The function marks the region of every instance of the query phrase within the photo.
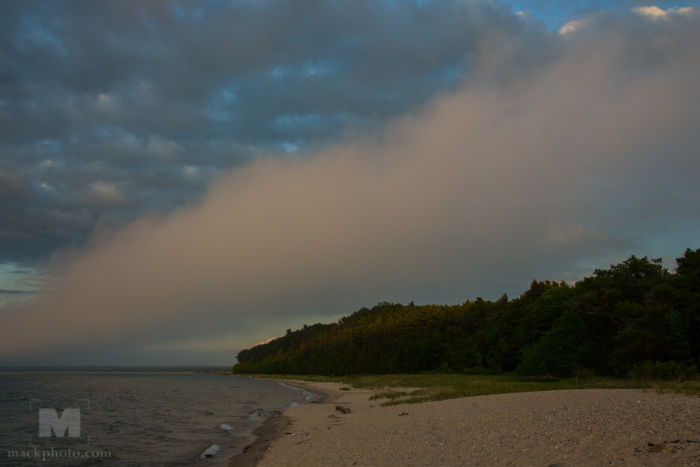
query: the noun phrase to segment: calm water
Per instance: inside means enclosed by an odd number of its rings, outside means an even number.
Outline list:
[[[251,441],[250,432],[265,417],[264,413],[304,402],[310,394],[274,382],[230,376],[171,374],[0,373],[0,466],[46,465],[69,466],[198,466],[205,467],[227,465],[228,459]],[[57,430],[65,435],[58,438],[50,428],[51,437],[40,437],[40,409],[49,409],[42,411],[45,426],[51,415],[50,409],[57,409],[54,421],[67,426]],[[219,450],[213,458],[199,459],[206,452],[213,452]],[[73,418],[63,409],[80,408]],[[80,433],[72,431],[78,419]],[[109,451],[112,457],[100,457],[103,451]],[[47,457],[45,461],[33,458],[36,454]]]

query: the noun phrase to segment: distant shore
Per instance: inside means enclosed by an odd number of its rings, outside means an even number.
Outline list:
[[[14,367],[0,366],[0,373],[151,373],[184,374],[230,374],[230,368],[199,366],[175,366],[171,367],[145,366],[130,367],[124,366],[50,366],[42,367],[38,366],[34,367],[29,366],[23,367],[18,366]]]
[[[248,457],[239,456],[231,461],[230,467],[329,466],[393,466],[434,465],[451,466],[474,465],[556,465],[560,467],[579,465],[700,465],[700,398],[633,390],[570,390],[491,395],[415,404],[381,407],[379,402],[369,400],[377,391],[365,389],[339,390],[345,385],[337,383],[315,383],[288,380],[284,382],[324,395],[318,402],[290,408],[281,415],[270,419],[255,433],[259,438],[247,451]],[[351,414],[344,414],[334,408],[336,404],[351,408]]]

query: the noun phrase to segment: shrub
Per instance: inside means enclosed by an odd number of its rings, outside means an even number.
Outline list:
[[[499,374],[497,370],[490,368],[486,368],[482,366],[476,366],[472,368],[465,368],[460,372],[465,375],[494,375]]]
[[[572,374],[577,380],[580,379],[589,379],[593,378],[597,376],[596,372],[592,369],[586,368],[580,368],[575,370]]]
[[[684,381],[697,378],[698,374],[695,364],[685,364],[674,361],[667,362],[655,361],[644,361],[633,366],[630,372],[628,373],[631,378],[638,380],[671,380]]]

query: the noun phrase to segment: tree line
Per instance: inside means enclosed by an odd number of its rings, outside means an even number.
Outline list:
[[[561,377],[582,370],[602,375],[625,376],[637,365],[650,362],[674,362],[692,367],[700,356],[700,250],[688,249],[677,261],[674,273],[664,269],[660,259],[638,258],[634,256],[607,269],[596,269],[592,275],[570,285],[565,282],[533,281],[528,290],[513,300],[505,294],[495,301],[478,299],[455,305],[406,305],[384,302],[369,309],[363,308],[334,323],[307,326],[266,343],[239,352],[233,373],[342,375],[360,374],[413,373],[431,371],[478,373],[518,372],[523,374]]]

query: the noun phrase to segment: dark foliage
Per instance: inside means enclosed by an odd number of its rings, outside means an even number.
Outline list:
[[[655,362],[656,368],[665,362],[673,362],[690,369],[700,357],[700,250],[688,250],[677,261],[677,269],[672,273],[662,267],[661,260],[632,257],[605,270],[599,270],[572,286],[564,282],[532,281],[530,289],[512,301],[505,295],[495,302],[480,298],[457,305],[405,305],[383,302],[370,309],[363,308],[336,323],[307,326],[266,343],[240,352],[233,370],[238,373],[297,374],[337,375],[367,373],[411,373],[431,371],[476,373],[509,372],[557,377],[583,371],[605,375],[626,375],[632,370],[637,374],[651,367],[644,362]]]

